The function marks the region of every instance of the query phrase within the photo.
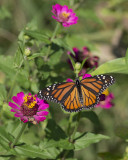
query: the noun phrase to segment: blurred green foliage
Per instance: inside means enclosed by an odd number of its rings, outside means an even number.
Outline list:
[[[43,159],[56,159],[59,154],[60,158],[64,153],[68,149],[67,160],[71,158],[73,154],[76,159],[83,160],[110,160],[123,160],[127,159],[128,125],[128,117],[127,98],[128,94],[127,90],[128,74],[127,66],[128,53],[127,51],[126,57],[121,57],[121,55],[125,56],[128,41],[124,33],[128,33],[128,13],[127,8],[128,4],[128,0],[111,0],[107,1],[103,0],[67,0],[63,1],[57,0],[26,0],[11,1],[9,0],[1,0],[0,3],[0,83],[0,154],[0,160],[14,158],[12,159],[18,160]],[[67,139],[67,135],[64,131],[68,129],[69,118],[69,114],[65,114],[61,109],[59,105],[51,103],[49,108],[50,114],[48,120],[36,126],[29,124],[29,129],[26,130],[20,141],[19,146],[10,150],[8,143],[13,140],[21,126],[20,122],[15,118],[11,112],[7,102],[10,101],[11,97],[19,92],[31,93],[36,94],[41,89],[46,86],[56,82],[61,82],[69,78],[75,79],[75,75],[68,65],[67,61],[68,57],[66,53],[68,51],[72,52],[72,47],[82,48],[84,46],[88,46],[92,52],[97,53],[103,45],[108,45],[112,51],[109,59],[112,59],[118,55],[121,58],[104,63],[96,70],[92,74],[112,73],[116,79],[116,84],[111,87],[111,90],[114,94],[115,98],[114,102],[115,106],[109,110],[97,108],[92,111],[86,111],[82,112],[81,118],[76,138],[79,137],[75,144],[71,144]],[[62,5],[67,5],[74,9],[79,19],[77,24],[68,28],[60,28],[57,35],[51,42],[51,37],[57,22],[52,17],[51,6],[59,2]],[[104,52],[97,55],[103,60],[100,63],[106,62],[105,47]],[[117,37],[118,42],[113,44],[112,40],[118,32],[122,35]],[[26,56],[25,51],[27,47],[31,47],[30,55]],[[71,132],[72,132],[76,122],[75,115],[71,127]],[[100,141],[102,139],[107,139],[96,144],[92,144]],[[81,150],[74,153],[74,150],[79,150],[80,148]],[[91,139],[88,143],[87,138]],[[116,52],[114,49],[116,46]]]

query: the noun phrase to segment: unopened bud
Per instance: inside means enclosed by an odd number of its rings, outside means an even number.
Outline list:
[[[24,35],[24,39],[27,40],[31,39],[30,38],[28,35]]]
[[[31,49],[30,48],[26,48],[24,54],[27,56],[29,56],[31,52]]]
[[[80,70],[81,64],[82,63],[77,62],[75,65],[75,70]]]

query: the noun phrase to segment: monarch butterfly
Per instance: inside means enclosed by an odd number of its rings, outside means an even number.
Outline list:
[[[39,98],[52,101],[57,103],[61,104],[62,108],[66,111],[71,112],[76,112],[81,110],[84,108],[86,109],[94,107],[99,101],[99,95],[101,95],[104,90],[115,82],[114,78],[113,76],[105,75],[96,75],[98,76],[89,77],[82,80],[81,81],[77,78],[75,82],[65,82],[54,84],[45,88],[44,89],[39,91],[38,96]]]

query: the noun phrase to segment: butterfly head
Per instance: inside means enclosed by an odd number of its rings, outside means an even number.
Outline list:
[[[79,86],[80,86],[80,82],[78,77],[76,77],[76,85]]]

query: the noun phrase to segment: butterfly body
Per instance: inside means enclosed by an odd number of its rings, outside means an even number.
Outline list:
[[[82,105],[83,105],[83,98],[81,88],[80,84],[81,86],[79,79],[76,79],[76,85],[79,95],[79,100]]]
[[[62,108],[65,110],[69,112],[74,112],[82,110],[84,108],[86,109],[94,107],[99,101],[99,97],[106,88],[114,83],[114,81],[115,81],[113,77],[108,75],[96,75],[98,76],[89,77],[82,80],[81,81],[77,78],[75,82],[65,82],[54,84],[43,89],[44,90],[39,91],[38,96],[39,98],[47,100],[61,104]]]

